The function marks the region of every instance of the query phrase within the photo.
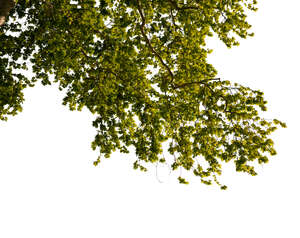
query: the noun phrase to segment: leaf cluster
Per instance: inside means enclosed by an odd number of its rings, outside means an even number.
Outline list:
[[[254,35],[249,30],[251,26],[246,20],[246,11],[255,11],[256,0],[213,0],[209,1],[191,0],[102,0],[98,2],[78,0],[76,4],[66,0],[43,1],[37,0],[19,0],[11,16],[11,21],[0,28],[0,119],[5,119],[7,115],[20,111],[23,100],[22,90],[28,86],[33,86],[38,80],[45,85],[57,83],[60,89],[66,92],[63,104],[68,105],[71,110],[80,110],[84,107],[97,116],[92,125],[98,130],[91,147],[105,157],[110,157],[111,153],[117,150],[128,154],[130,148],[134,148],[137,159],[133,168],[147,171],[146,163],[167,163],[164,152],[172,157],[171,166],[173,171],[180,168],[190,171],[205,184],[216,183],[225,189],[216,179],[222,173],[222,162],[234,161],[236,170],[256,175],[252,162],[264,163],[268,162],[267,154],[276,154],[270,135],[278,125],[285,126],[280,120],[269,121],[260,117],[258,112],[266,110],[266,102],[261,91],[251,89],[247,87],[216,78],[217,70],[207,62],[207,57],[211,50],[206,47],[206,40],[214,34],[229,47],[238,45],[238,39]],[[29,79],[17,70],[27,69],[27,65],[32,65],[33,77]],[[178,179],[180,183],[188,183],[181,175]],[[201,161],[205,161],[208,165],[205,169]],[[50,81],[50,75],[54,75],[54,81]],[[99,157],[94,164],[101,162]]]

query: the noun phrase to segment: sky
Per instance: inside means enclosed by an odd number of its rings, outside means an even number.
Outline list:
[[[219,238],[282,237],[299,238],[300,202],[299,188],[300,174],[299,136],[300,130],[298,106],[300,97],[299,90],[300,86],[298,69],[300,48],[300,36],[298,11],[300,4],[297,0],[265,0],[258,3],[259,11],[249,17],[255,36],[244,41],[237,48],[229,49],[215,39],[211,39],[208,45],[215,50],[208,60],[218,69],[219,75],[222,79],[241,83],[246,86],[264,91],[268,106],[268,112],[264,114],[266,118],[277,118],[287,123],[288,128],[277,130],[272,136],[278,154],[272,158],[268,164],[258,167],[259,175],[254,177],[241,173],[236,173],[232,166],[225,167],[221,181],[230,187],[224,192],[216,186],[208,186],[193,181],[189,186],[178,184],[175,175],[169,173],[167,168],[160,167],[145,173],[131,169],[135,154],[125,155],[116,153],[109,159],[103,160],[97,168],[92,165],[97,156],[90,146],[96,132],[91,125],[92,117],[87,111],[72,112],[61,104],[63,96],[55,86],[47,87],[38,86],[26,90],[25,95],[26,99],[23,112],[5,122],[0,122],[0,238],[63,238],[70,237],[75,238],[152,237],[200,237]]]

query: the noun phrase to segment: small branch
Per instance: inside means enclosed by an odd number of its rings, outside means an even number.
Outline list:
[[[225,23],[227,20],[227,18],[222,11],[219,11],[222,16],[224,20]]]
[[[66,29],[67,33],[68,33],[72,36],[73,40],[74,38],[76,42],[81,52],[86,58],[90,58],[84,50],[80,47],[80,43],[79,42],[74,35],[70,30]]]
[[[212,79],[208,79],[197,82],[190,82],[179,85],[175,85],[174,89],[182,88],[188,86],[195,84],[199,84],[203,85],[209,89],[212,93],[215,96],[223,99],[225,103],[225,105],[224,112],[226,113],[230,113],[232,112],[228,110],[228,102],[226,98],[222,95],[216,95],[215,91],[207,84],[210,81],[220,81],[220,78],[216,78]]]
[[[189,82],[178,85],[175,85],[174,88],[175,89],[181,88],[195,84],[199,84],[206,85],[207,87],[207,82],[212,81],[220,81],[220,78],[215,78],[213,79],[208,79],[196,82]]]
[[[158,59],[164,67],[165,67],[169,74],[171,79],[171,82],[173,82],[174,78],[174,76],[171,70],[167,64],[164,61],[160,55],[153,47],[150,41],[144,31],[144,29],[146,22],[145,17],[142,11],[139,1],[138,2],[138,11],[140,16],[142,20],[142,23],[140,24],[140,28],[142,35],[144,38],[148,46],[151,51]]]
[[[15,1],[13,0],[0,0],[0,26],[4,24],[7,16],[9,15],[10,11],[15,5]]]
[[[224,112],[227,113],[233,113],[231,111],[227,110],[228,108],[228,102],[226,98],[222,95],[217,95],[220,97],[224,100],[225,104]],[[211,87],[207,85],[204,85],[212,92],[215,96],[215,93]]]

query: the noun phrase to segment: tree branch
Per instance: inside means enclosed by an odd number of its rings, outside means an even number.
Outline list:
[[[145,33],[144,29],[146,22],[145,17],[141,8],[140,3],[138,0],[138,11],[141,18],[142,19],[142,23],[140,24],[140,28],[142,35],[144,38],[148,46],[151,51],[158,59],[161,63],[167,70],[170,76],[171,80],[172,83],[174,79],[174,76],[171,70],[167,64],[164,61],[160,55],[153,47],[150,41]]]
[[[181,84],[176,84],[174,85],[174,89],[182,88],[188,86],[195,84],[198,84],[207,85],[207,82],[212,81],[220,81],[220,78],[216,78],[212,79],[208,79],[200,81],[194,82],[189,82]]]
[[[4,24],[5,22],[6,17],[9,15],[10,10],[14,7],[15,3],[15,1],[13,0],[0,0],[0,26]]]

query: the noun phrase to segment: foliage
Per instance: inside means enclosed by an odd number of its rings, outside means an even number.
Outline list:
[[[146,171],[146,163],[169,163],[163,154],[168,153],[172,158],[172,169],[184,168],[200,178],[203,183],[210,184],[214,181],[220,185],[216,177],[222,173],[221,164],[232,160],[236,166],[236,170],[256,175],[252,161],[263,163],[268,162],[267,153],[272,155],[276,153],[269,135],[276,129],[276,123],[284,127],[286,125],[278,120],[268,121],[259,116],[259,110],[266,111],[266,103],[262,92],[218,78],[216,69],[206,61],[210,50],[205,47],[206,38],[214,34],[229,47],[238,45],[238,39],[254,35],[248,31],[251,26],[246,20],[246,11],[255,11],[256,0],[213,0],[209,1],[191,0],[125,0],[121,1],[101,0],[97,5],[95,0],[72,3],[68,0],[43,1],[39,0],[19,0],[10,15],[10,21],[0,28],[0,118],[4,120],[20,111],[23,100],[23,89],[40,81],[45,85],[58,82],[60,89],[67,91],[63,103],[73,110],[80,110],[85,107],[98,116],[92,125],[98,130],[91,147],[100,151],[101,156],[109,157],[115,149],[128,154],[130,148],[135,148],[137,159],[133,168]],[[20,69],[27,69],[28,65],[32,65],[33,78],[26,78]],[[181,175],[178,179],[180,183],[188,183]],[[50,81],[50,75],[55,75],[54,82]],[[93,164],[98,165],[101,157]]]

